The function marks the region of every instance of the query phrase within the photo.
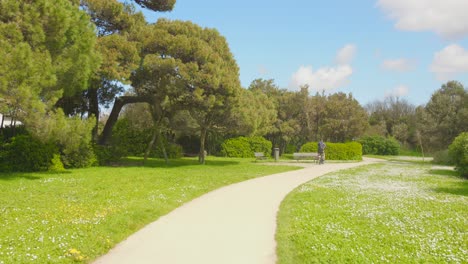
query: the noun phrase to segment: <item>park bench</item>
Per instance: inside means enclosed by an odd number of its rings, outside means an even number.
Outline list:
[[[266,158],[263,152],[255,152],[254,155],[257,161],[258,160],[260,159],[261,160]]]
[[[319,159],[319,157],[318,153],[293,153],[293,159],[298,160],[314,160],[316,163]]]

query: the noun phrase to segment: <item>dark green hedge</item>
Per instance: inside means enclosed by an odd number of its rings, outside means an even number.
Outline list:
[[[341,143],[334,143],[326,142],[326,146],[325,153],[326,159],[331,160],[362,160],[362,148],[361,144],[357,142]],[[308,142],[301,147],[300,152],[318,152],[318,142]]]
[[[239,137],[230,139],[224,141],[221,146],[221,152],[223,156],[230,157],[234,157],[247,158],[254,157],[254,152],[263,152],[266,157],[270,156],[272,148],[272,143],[262,137]]]
[[[451,158],[454,162],[456,166],[456,170],[460,173],[460,175],[466,178],[468,178],[468,132],[463,132],[465,133],[462,133],[454,139],[453,143],[449,146],[449,154]]]
[[[380,136],[367,136],[360,139],[359,141],[362,145],[363,153],[364,155],[368,154],[381,155],[398,155],[400,151],[400,146],[397,140],[393,138],[387,138]]]
[[[29,135],[20,135],[12,138],[11,143],[4,143],[0,150],[0,169],[7,171],[20,171],[25,172],[42,171],[46,171],[51,167],[54,154],[58,153],[57,147],[52,143],[43,143],[39,140]]]

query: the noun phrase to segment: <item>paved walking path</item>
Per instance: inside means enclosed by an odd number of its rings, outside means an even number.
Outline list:
[[[204,195],[176,209],[167,215],[148,225],[119,244],[107,254],[96,260],[96,264],[142,263],[177,264],[181,263],[188,264],[230,264],[271,264],[276,262],[276,243],[275,239],[276,223],[276,216],[281,202],[288,193],[301,184],[324,174],[338,170],[350,168],[375,162],[375,160],[366,159],[363,163],[328,163],[323,165],[307,164],[305,169],[253,179],[221,188]]]

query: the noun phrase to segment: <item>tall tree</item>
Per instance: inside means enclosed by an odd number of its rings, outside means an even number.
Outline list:
[[[201,164],[205,163],[205,142],[208,131],[225,127],[232,113],[232,109],[237,103],[236,99],[240,91],[239,70],[227,43],[225,38],[220,35],[218,31],[214,29],[202,28],[190,22],[172,21],[161,19],[155,26],[168,32],[165,54],[175,58],[178,63],[177,72],[185,84],[185,90],[181,100],[199,126],[200,132],[200,141],[199,160]]]
[[[450,81],[445,84],[431,96],[430,100],[424,108],[424,112],[420,114],[421,128],[424,136],[429,147],[433,150],[444,150],[449,146],[456,136],[463,132],[468,131],[468,91],[460,82],[454,81]]]
[[[141,12],[137,12],[131,2],[125,3],[115,0],[80,0],[81,8],[87,12],[91,17],[92,22],[96,25],[97,29],[98,40],[96,48],[104,59],[102,65],[94,74],[91,82],[88,88],[85,92],[62,98],[59,105],[65,109],[68,114],[75,114],[95,116],[96,120],[96,126],[93,133],[94,140],[97,140],[97,136],[100,112],[100,106],[108,107],[113,103],[117,96],[123,92],[124,88],[123,84],[128,84],[131,72],[137,67],[140,61],[139,52],[146,22]],[[175,3],[175,0],[135,0],[134,2],[144,8],[154,11],[171,11]]]
[[[234,112],[234,123],[238,127],[239,133],[248,136],[262,136],[273,130],[277,117],[277,113],[273,99],[268,97],[266,94],[259,90],[248,90],[242,89],[239,99],[239,103]]]
[[[4,0],[0,2],[0,57],[3,61],[0,65],[0,110],[4,111],[6,107],[14,112],[17,119],[23,122],[29,130],[42,137],[50,136],[59,119],[63,121],[65,117],[61,111],[54,112],[53,106],[61,96],[74,94],[86,88],[93,73],[100,63],[100,59],[94,48],[96,42],[95,29],[88,16],[76,5],[67,0],[54,1],[50,0],[24,1]]]
[[[334,142],[344,142],[352,140],[362,135],[367,127],[367,114],[363,107],[359,103],[351,94],[347,95],[341,92],[335,94],[329,95],[327,99],[323,128],[321,129],[323,137]]]

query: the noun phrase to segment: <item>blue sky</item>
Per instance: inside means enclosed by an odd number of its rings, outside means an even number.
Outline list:
[[[172,12],[166,13],[144,12],[149,22],[153,22],[162,17],[172,19],[189,20],[205,27],[216,28],[226,38],[240,68],[240,79],[243,87],[247,87],[255,78],[274,79],[279,87],[294,90],[300,85],[308,84],[311,91],[341,92],[350,93],[362,104],[391,95],[397,95],[417,105],[426,103],[430,98],[431,94],[447,81],[454,79],[468,86],[468,19],[465,13],[468,8],[468,0],[375,0],[343,1],[333,0],[325,1],[301,0],[279,1],[255,0],[220,1],[210,0],[177,0],[175,8]]]

